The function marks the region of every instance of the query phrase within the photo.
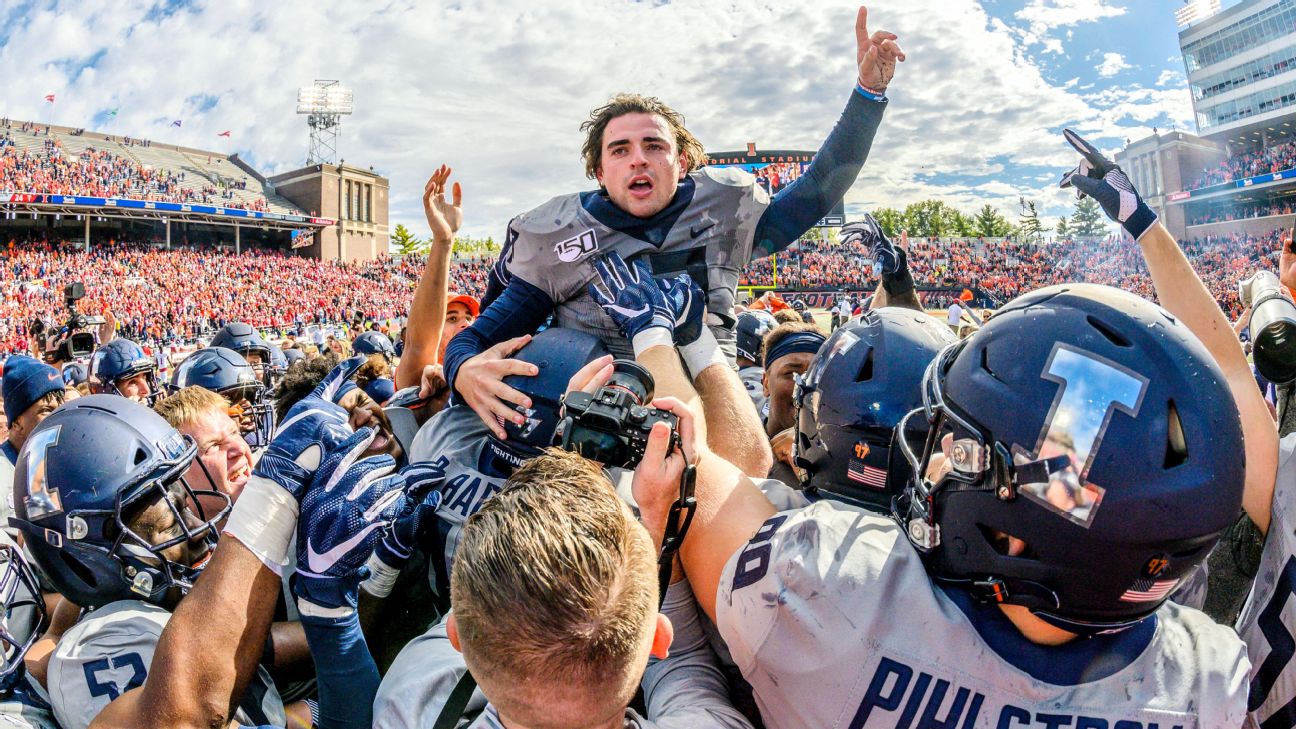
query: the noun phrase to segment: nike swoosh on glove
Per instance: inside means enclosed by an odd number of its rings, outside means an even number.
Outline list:
[[[637,335],[653,328],[664,328],[673,338],[675,322],[675,314],[661,289],[644,260],[636,261],[632,269],[616,252],[611,252],[595,261],[595,269],[602,283],[602,288],[596,282],[589,285],[589,293],[617,325],[623,336],[632,341]]]
[[[368,358],[362,355],[341,362],[304,398],[291,408],[282,423],[277,426],[275,436],[255,467],[253,476],[268,479],[286,490],[299,502],[313,474],[326,453],[351,436],[354,432],[349,424],[349,414],[337,402],[357,386],[349,379]]]
[[[1104,156],[1099,151],[1070,129],[1064,129],[1063,133],[1068,142],[1083,156],[1076,169],[1063,176],[1060,187],[1064,188],[1075,187],[1078,199],[1087,195],[1097,201],[1109,218],[1121,224],[1128,233],[1137,241],[1159,218],[1145,203],[1122,169]]]
[[[374,555],[389,567],[398,570],[403,568],[417,546],[423,540],[425,530],[435,524],[434,515],[441,499],[440,486],[444,483],[446,459],[408,464],[399,474],[404,481],[405,503],[414,505],[405,511],[385,533],[376,546]]]
[[[297,528],[298,566],[291,585],[298,600],[325,609],[353,609],[357,606],[359,586],[368,573],[365,563],[384,532],[404,510],[406,500],[404,475],[393,473],[397,462],[386,454],[364,458],[360,457],[376,437],[376,430],[363,428],[328,453],[302,499]]]
[[[701,334],[707,303],[706,295],[698,284],[686,273],[670,278],[657,280],[675,315],[674,324],[675,342],[681,346],[686,346],[696,341]]]
[[[880,277],[886,275],[895,275],[907,266],[907,257],[903,249],[896,246],[885,234],[880,225],[871,214],[865,214],[861,220],[846,224],[841,230],[841,240],[843,244],[861,243],[869,247],[873,254],[875,275]]]

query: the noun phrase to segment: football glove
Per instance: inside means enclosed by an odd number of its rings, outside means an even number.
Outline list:
[[[589,293],[617,325],[623,336],[633,341],[636,336],[656,328],[664,329],[669,337],[673,338],[676,316],[662,289],[644,261],[637,261],[631,269],[616,252],[612,252],[595,261],[595,268],[603,286],[593,282],[589,286]]]
[[[1102,155],[1099,151],[1070,129],[1063,129],[1064,138],[1083,156],[1078,167],[1065,175],[1059,186],[1063,188],[1075,187],[1078,199],[1087,195],[1097,201],[1109,218],[1118,223],[1137,241],[1159,218],[1144,202],[1122,169]]]

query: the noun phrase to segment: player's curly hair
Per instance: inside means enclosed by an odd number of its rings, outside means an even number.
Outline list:
[[[620,93],[611,98],[608,103],[592,111],[588,120],[582,123],[580,129],[587,134],[581,151],[589,179],[596,179],[601,162],[604,131],[611,120],[627,114],[638,113],[656,114],[662,117],[674,133],[678,153],[687,160],[689,172],[696,170],[704,164],[706,155],[702,144],[685,126],[685,121],[682,115],[655,97],[647,97],[637,94]]]

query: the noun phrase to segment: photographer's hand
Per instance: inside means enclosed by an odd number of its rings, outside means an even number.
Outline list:
[[[641,520],[653,539],[656,548],[660,549],[666,522],[672,504],[679,498],[681,477],[687,464],[696,463],[698,458],[697,439],[692,409],[673,396],[654,399],[653,406],[675,414],[678,419],[679,447],[668,451],[670,444],[670,428],[664,423],[656,423],[651,430],[643,458],[634,472],[631,491],[640,510]]]
[[[1281,236],[1280,245],[1279,268],[1278,273],[1281,283],[1290,290],[1296,291],[1296,252],[1292,252],[1292,233],[1289,231]]]

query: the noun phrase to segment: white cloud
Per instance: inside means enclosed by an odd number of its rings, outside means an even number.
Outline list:
[[[1186,80],[1182,72],[1175,70],[1171,70],[1167,69],[1162,71],[1155,82],[1156,86],[1160,87],[1164,87],[1168,85],[1173,84],[1177,86],[1181,86],[1185,84]]]
[[[1127,12],[1125,8],[1113,5],[1107,0],[1030,0],[1030,2],[1013,16],[1028,23],[1033,34],[1041,35],[1055,28],[1071,26],[1086,22],[1094,22],[1104,18],[1121,16]]]
[[[1100,77],[1105,78],[1113,77],[1121,71],[1131,68],[1122,54],[1114,52],[1104,52],[1102,63],[1098,64],[1096,69]]]
[[[733,4],[725,0],[638,5],[614,0],[485,0],[469,3],[307,1],[199,0],[168,15],[155,12],[151,0],[41,0],[17,13],[0,9],[0,76],[6,79],[4,115],[87,126],[97,113],[121,109],[100,131],[239,153],[267,173],[286,171],[304,162],[308,132],[303,118],[294,114],[295,88],[317,78],[337,78],[355,90],[356,113],[343,123],[340,156],[391,177],[391,220],[426,235],[419,197],[428,173],[445,161],[465,187],[465,233],[499,236],[509,218],[555,195],[591,188],[579,158],[581,120],[612,93],[628,89],[659,96],[683,112],[690,127],[710,149],[742,147],[749,141],[768,147],[816,149],[836,120],[850,92],[854,72],[853,9],[823,0],[781,5]],[[1074,125],[1112,144],[1163,120],[1192,119],[1185,89],[1130,87],[1095,94],[1077,79],[1053,85],[1025,53],[1026,34],[992,18],[974,0],[914,0],[871,9],[870,26],[895,31],[909,55],[892,84],[892,100],[863,173],[845,199],[852,211],[937,197],[969,210],[989,201],[1012,213],[1018,194],[1040,200],[1047,215],[1066,213],[1074,204],[1057,195],[1052,180],[1075,161],[1057,131]],[[1102,1],[1033,1],[1017,16],[1043,31],[1125,12]],[[215,99],[214,107],[198,112],[199,96]],[[47,93],[59,94],[54,110],[42,100]]]

